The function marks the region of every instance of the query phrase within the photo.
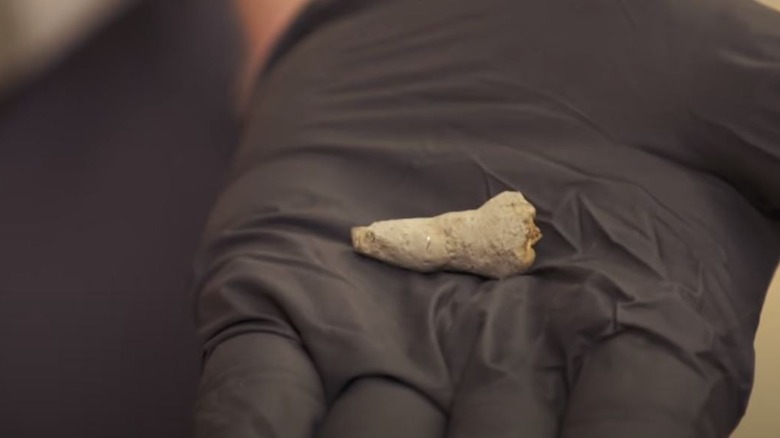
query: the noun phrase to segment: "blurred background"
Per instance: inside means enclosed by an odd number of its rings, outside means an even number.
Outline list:
[[[0,0],[0,438],[55,436],[174,438],[188,436],[189,420],[199,372],[199,351],[194,332],[190,264],[205,220],[240,134],[234,111],[241,48],[237,24],[228,0]],[[780,431],[780,279],[776,279],[767,302],[756,344],[758,355],[755,391],[747,414],[735,438],[778,438]],[[763,1],[780,9],[780,0]]]
[[[85,39],[90,33],[123,10],[133,0],[0,0],[0,89],[13,87],[26,77],[41,71],[48,65],[59,59]]]
[[[0,437],[167,438],[186,437],[200,368],[200,353],[194,330],[190,264],[206,217],[218,190],[238,135],[234,92],[240,57],[238,35],[228,0],[0,0],[0,335]]]
[[[768,294],[762,317],[756,342],[756,373],[753,391],[747,413],[736,432],[731,437],[736,438],[772,438],[780,436],[780,271],[778,271]]]

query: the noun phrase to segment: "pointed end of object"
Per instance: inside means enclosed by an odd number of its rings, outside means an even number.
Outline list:
[[[366,249],[365,241],[368,236],[368,227],[362,226],[351,228],[351,235],[352,245],[354,250],[359,253],[364,254]]]

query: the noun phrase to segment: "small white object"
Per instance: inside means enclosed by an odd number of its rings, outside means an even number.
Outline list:
[[[504,278],[524,272],[533,264],[535,257],[533,246],[543,237],[534,222],[536,210],[521,193],[508,191],[498,195],[476,210],[446,213],[435,217],[391,220],[376,222],[366,227],[356,227],[352,229],[352,241],[354,249],[359,253],[393,265],[422,272],[445,270],[467,272],[491,278]]]

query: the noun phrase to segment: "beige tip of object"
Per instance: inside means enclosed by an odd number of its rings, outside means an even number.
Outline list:
[[[535,257],[533,246],[543,237],[535,223],[536,209],[520,192],[507,191],[496,196],[475,210],[452,212],[429,218],[415,218],[380,221],[364,227],[354,227],[351,231],[353,246],[356,252],[392,265],[420,272],[430,272],[443,270],[466,272],[490,278],[501,279],[524,272],[533,264]]]

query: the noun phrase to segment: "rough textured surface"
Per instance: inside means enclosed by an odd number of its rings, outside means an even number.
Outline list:
[[[422,272],[441,270],[463,271],[491,278],[503,278],[524,272],[533,264],[535,257],[533,245],[541,239],[541,233],[534,222],[536,210],[521,193],[506,191],[491,199],[478,209],[459,212],[446,213],[435,217],[391,220],[376,222],[367,227],[356,227],[352,229],[353,246],[357,252],[397,266]]]

